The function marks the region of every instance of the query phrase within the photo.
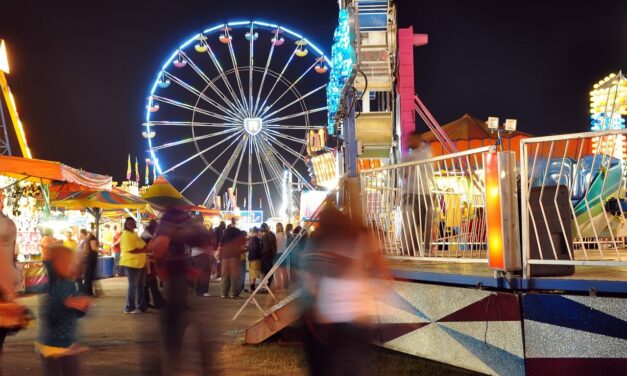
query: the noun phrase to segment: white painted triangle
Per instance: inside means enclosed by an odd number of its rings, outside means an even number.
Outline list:
[[[494,374],[493,370],[476,357],[468,350],[445,332],[435,324],[431,324],[424,327],[404,335],[384,344],[384,347],[409,354],[465,368],[487,374]]]
[[[524,348],[522,340],[522,330],[520,322],[516,321],[489,321],[486,329],[486,321],[480,322],[440,322],[438,325],[447,327],[458,332],[462,333],[482,342],[487,339],[487,345],[497,347],[523,359],[524,355]]]
[[[625,299],[618,298],[598,297],[583,296],[561,295],[563,298],[569,299],[592,309],[594,309],[615,317],[620,320],[627,321],[627,309],[625,309]]]
[[[381,302],[377,302],[377,312],[379,323],[421,323],[430,322],[419,316],[412,313],[387,304]]]
[[[421,311],[432,321],[436,321],[486,297],[490,294],[489,292],[470,288],[461,288],[445,286],[405,282],[394,282],[394,290],[405,299]]]
[[[627,353],[627,340],[565,327],[548,324],[530,320],[525,320],[525,341],[527,345],[527,350],[526,354],[528,358],[542,358],[546,357],[557,358],[624,358]]]

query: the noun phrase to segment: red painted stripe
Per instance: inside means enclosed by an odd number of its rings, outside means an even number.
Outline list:
[[[439,322],[460,322],[483,321],[521,321],[520,305],[518,296],[513,294],[498,293],[492,294],[487,297],[458,310],[439,320]]]
[[[576,375],[580,376],[593,375],[615,375],[624,374],[627,369],[627,358],[531,358],[526,360],[526,370],[527,375],[531,376],[535,375],[570,376]]]

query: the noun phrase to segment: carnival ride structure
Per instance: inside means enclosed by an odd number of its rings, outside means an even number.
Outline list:
[[[166,175],[184,194],[208,206],[219,207],[218,199],[226,190],[233,199],[231,209],[242,206],[250,211],[256,208],[265,208],[268,216],[277,217],[280,210],[275,203],[284,189],[282,179],[286,171],[297,180],[299,186],[309,190],[315,187],[307,173],[307,133],[324,128],[326,107],[324,91],[327,85],[327,72],[332,65],[325,53],[306,37],[284,26],[255,20],[230,22],[214,26],[195,35],[180,45],[169,57],[158,72],[147,100],[143,135],[147,141],[149,156],[160,174]]]

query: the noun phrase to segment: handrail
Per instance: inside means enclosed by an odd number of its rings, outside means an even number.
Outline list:
[[[274,264],[270,271],[266,274],[257,287],[246,300],[242,306],[233,317],[232,320],[236,320],[244,309],[252,301],[261,313],[265,312],[254,298],[262,288],[266,287],[276,304],[277,300],[267,284],[269,280],[274,274],[296,246],[302,239],[312,225],[308,223],[303,228],[292,241]],[[324,207],[328,198],[336,194],[339,188],[339,184],[338,184],[328,192],[327,196],[314,212],[312,218],[318,217],[320,212]]]

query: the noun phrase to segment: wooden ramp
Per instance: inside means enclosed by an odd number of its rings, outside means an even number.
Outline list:
[[[263,314],[263,318],[247,329],[245,335],[245,344],[259,344],[299,319],[302,314],[298,301],[301,295],[302,291],[299,289],[294,291],[285,298],[267,310]]]

